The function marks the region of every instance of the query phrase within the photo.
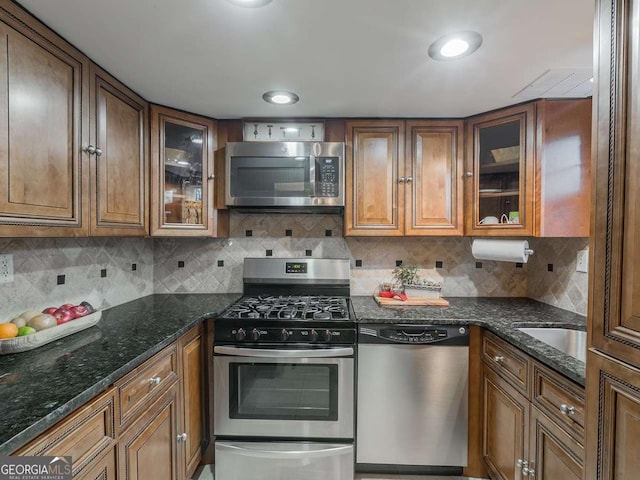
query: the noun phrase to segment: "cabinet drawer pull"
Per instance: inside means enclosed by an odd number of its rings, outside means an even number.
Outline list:
[[[523,477],[524,476],[528,476],[533,478],[535,475],[535,471],[533,468],[529,468],[525,466],[522,470]]]
[[[527,460],[519,459],[516,461],[516,467],[522,469],[522,468],[527,466],[528,464]]]
[[[91,155],[93,155],[95,152],[96,154],[96,147],[92,145],[89,145],[84,148],[84,150],[85,152]]]
[[[177,441],[180,442],[185,442],[187,439],[187,433],[177,434]]]
[[[570,405],[565,404],[561,404],[559,408],[561,413],[564,415],[568,415],[571,416],[575,415],[575,407]]]
[[[159,376],[154,376],[156,377],[151,377],[149,380],[149,384],[153,386],[160,384],[161,380],[161,377]]]
[[[501,355],[497,355],[493,357],[493,359],[496,363],[500,363],[504,362],[505,357]]]

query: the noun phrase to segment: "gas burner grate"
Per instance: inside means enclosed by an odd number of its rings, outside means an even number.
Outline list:
[[[243,298],[230,307],[222,314],[221,318],[228,319],[256,319],[281,320],[303,320],[307,321],[318,320],[350,320],[346,297],[312,296],[258,296]]]

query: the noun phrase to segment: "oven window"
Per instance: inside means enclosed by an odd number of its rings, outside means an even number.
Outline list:
[[[338,420],[338,365],[323,365],[268,363],[230,363],[230,418],[241,419],[325,420]]]

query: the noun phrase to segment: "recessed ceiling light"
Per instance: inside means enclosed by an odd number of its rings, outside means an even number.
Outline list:
[[[471,31],[465,31],[444,36],[432,43],[428,52],[430,57],[436,60],[453,60],[467,56],[474,52],[481,46],[483,41],[482,37],[479,33]]]
[[[299,102],[299,97],[295,93],[284,91],[270,91],[263,94],[263,98],[266,102],[274,104],[283,105],[293,104]]]
[[[272,1],[273,0],[227,0],[231,3],[235,5],[244,7],[253,8],[261,7],[266,5]]]

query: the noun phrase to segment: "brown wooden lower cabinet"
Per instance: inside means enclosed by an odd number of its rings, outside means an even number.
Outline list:
[[[181,397],[183,399],[181,412],[182,435],[178,454],[181,461],[181,478],[190,479],[201,461],[204,430],[204,402],[203,379],[204,366],[203,343],[203,329],[201,325],[188,333],[180,340],[179,345],[181,371],[180,375],[182,392]]]
[[[517,391],[507,382],[494,373],[491,369],[484,365],[483,371],[483,456],[492,478],[503,480],[522,480],[521,468],[516,465],[527,458],[528,448],[528,422],[530,405],[527,399]]]
[[[179,436],[178,423],[180,411],[179,398],[179,387],[176,382],[146,410],[121,436],[118,443],[118,479],[123,480],[179,480],[178,442]]]
[[[529,398],[519,391],[496,371],[489,367],[486,358],[483,362],[482,397],[483,437],[482,454],[491,478],[497,480],[582,480],[584,468],[584,457],[583,436],[578,428],[570,428],[570,420],[552,419],[535,405],[551,405],[550,401],[543,403],[545,391],[540,391],[535,383]],[[553,380],[564,384],[565,401],[579,412],[581,407],[579,386],[556,374]]]
[[[117,382],[113,387],[99,395],[18,451],[15,455],[43,455],[72,456],[74,479],[91,480],[189,480],[200,463],[205,432],[204,423],[204,328],[199,324],[175,342],[153,356]],[[130,413],[123,422],[119,416],[122,408]]]
[[[586,468],[589,473],[584,480],[598,479],[603,480],[637,480],[640,475],[640,456],[638,452],[640,441],[640,369],[634,367],[592,350],[588,352],[587,395],[587,427],[588,435]]]
[[[93,461],[90,468],[74,477],[74,480],[117,480],[116,446],[111,448],[102,456]]]

